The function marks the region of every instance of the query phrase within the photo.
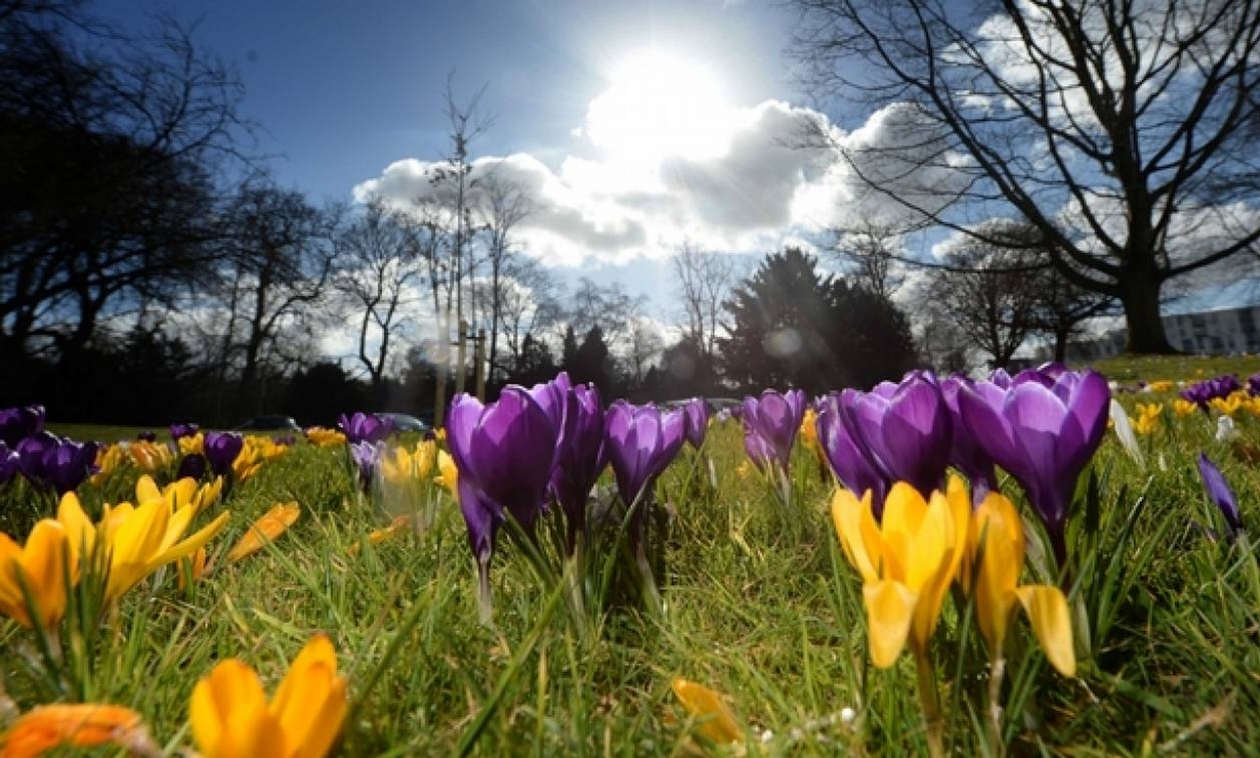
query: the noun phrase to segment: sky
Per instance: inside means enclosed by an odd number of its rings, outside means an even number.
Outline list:
[[[799,102],[783,52],[793,20],[790,12],[770,2],[573,0],[366,0],[206,1],[99,0],[90,7],[103,19],[136,30],[156,11],[195,25],[195,39],[236,67],[246,88],[243,114],[260,125],[257,152],[277,156],[270,162],[279,181],[319,199],[362,200],[385,183],[400,201],[423,188],[423,171],[445,154],[448,138],[441,97],[450,74],[459,98],[468,98],[484,85],[483,108],[494,116],[493,126],[472,147],[489,162],[504,156],[523,181],[536,183],[547,199],[522,243],[570,283],[580,276],[620,283],[652,299],[656,311],[669,309],[662,296],[672,288],[664,257],[682,238],[727,251],[766,252],[799,235],[799,215],[784,206],[801,183],[799,159],[773,170],[789,149],[778,143],[794,128],[790,104]]]

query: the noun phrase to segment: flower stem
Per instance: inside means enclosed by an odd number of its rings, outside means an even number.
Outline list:
[[[995,754],[1001,754],[1003,709],[1001,703],[1001,691],[1005,668],[1005,661],[1000,652],[992,659],[988,687],[988,713],[989,721],[988,725],[990,746]]]
[[[942,731],[943,723],[938,693],[936,687],[934,673],[928,653],[924,651],[915,651],[914,655],[916,664],[920,702],[924,714],[929,752],[933,758],[944,756]]]

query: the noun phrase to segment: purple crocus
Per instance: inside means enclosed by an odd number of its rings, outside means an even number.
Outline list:
[[[464,394],[455,397],[447,417],[448,444],[459,473],[459,481],[466,482],[494,506],[493,510],[500,514],[505,511],[511,514],[528,534],[533,534],[534,525],[541,512],[557,456],[556,439],[560,432],[547,410],[524,387],[510,386],[502,391],[498,401],[484,405],[474,397]],[[473,522],[465,512],[473,542],[482,543],[481,536],[472,534]],[[483,497],[469,506],[484,506]],[[461,509],[466,507],[461,494]]]
[[[910,373],[898,384],[883,382],[868,393],[846,388],[840,395],[841,420],[853,441],[887,482],[907,482],[926,497],[934,490],[941,487],[950,457],[952,438],[951,414],[936,380],[930,373],[916,371]]]
[[[852,437],[842,420],[838,393],[833,393],[819,402],[817,423],[818,437],[828,463],[842,486],[861,497],[869,490],[872,494],[872,503],[877,515],[881,515],[885,496],[891,484]]]
[[[338,426],[345,434],[349,443],[365,442],[375,443],[385,441],[394,430],[393,420],[389,417],[357,412],[350,415],[340,414]]]
[[[0,438],[10,449],[15,448],[20,441],[38,434],[44,430],[45,410],[42,405],[29,405],[0,409]]]
[[[561,450],[550,480],[550,487],[565,516],[567,527],[568,549],[572,553],[580,533],[584,531],[587,502],[590,493],[607,463],[604,441],[604,412],[599,391],[594,385],[578,385],[570,388],[569,392],[573,397],[573,423]]]
[[[1206,413],[1209,409],[1211,400],[1219,398],[1226,398],[1236,391],[1242,389],[1242,385],[1237,376],[1232,374],[1215,377],[1195,384],[1179,392],[1180,398],[1194,403]]]
[[[1260,370],[1247,378],[1247,390],[1250,396],[1254,397],[1260,395]]]
[[[175,479],[177,481],[184,478],[192,478],[199,481],[204,475],[207,468],[207,460],[204,455],[194,453],[186,455],[181,459]]]
[[[95,462],[98,446],[95,442],[81,443],[57,437],[45,431],[24,439],[17,447],[18,468],[29,481],[40,487],[51,487],[60,495],[75,489],[95,471]]]
[[[0,440],[0,486],[13,479],[20,469],[20,459],[16,450],[10,449],[6,443]]]
[[[359,484],[362,492],[368,492],[374,479],[382,457],[384,449],[383,443],[373,443],[366,440],[349,444],[348,448],[350,457],[356,468],[359,476]]]
[[[610,405],[605,415],[605,444],[609,461],[613,468],[619,494],[628,507],[649,493],[652,485],[678,453],[684,441],[684,413],[679,409],[663,413],[652,403],[636,406],[619,399]]]
[[[156,442],[156,433],[150,430],[148,431],[142,431],[137,434],[137,441]]]
[[[683,406],[684,416],[684,435],[687,442],[695,449],[699,449],[703,444],[706,436],[709,410],[708,405],[703,398],[696,397],[691,399]]]
[[[538,384],[528,390],[530,395],[550,418],[557,432],[556,443],[557,456],[567,445],[567,441],[575,432],[577,417],[576,398],[572,392],[573,386],[568,374],[562,371],[551,381]]]
[[[1230,486],[1214,463],[1202,451],[1198,459],[1198,468],[1203,481],[1205,490],[1210,498],[1220,509],[1232,537],[1243,530],[1243,527],[1235,495]]]
[[[746,436],[755,435],[760,438],[760,444],[751,446],[745,442],[751,458],[753,449],[768,451],[784,471],[788,470],[791,451],[805,411],[806,397],[802,390],[797,389],[782,393],[772,390],[766,390],[758,397],[749,396],[744,398],[742,420]]]
[[[172,438],[177,441],[186,437],[195,437],[200,428],[198,424],[194,423],[173,423],[169,425],[169,431]]]
[[[973,383],[963,376],[951,376],[941,381],[940,386],[942,396],[951,418],[951,441],[949,462],[966,476],[970,484],[973,506],[981,503],[989,492],[997,489],[997,480],[993,461],[974,438],[962,419],[958,399],[960,389]]]
[[[242,450],[244,442],[243,438],[239,433],[229,432],[207,432],[204,438],[204,451],[209,464],[214,473],[219,476],[228,476],[232,470],[232,465]]]
[[[987,381],[959,388],[959,410],[967,430],[988,456],[1020,483],[1045,526],[1061,566],[1066,557],[1065,528],[1078,477],[1093,456],[1105,433],[1110,395],[1106,380],[1095,371],[1066,371],[1053,380],[1037,370],[1019,373],[1007,391]]]

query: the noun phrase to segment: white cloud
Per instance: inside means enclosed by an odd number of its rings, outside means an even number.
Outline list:
[[[617,101],[611,92],[592,102],[587,122],[577,130],[568,154],[554,169],[528,153],[477,158],[471,175],[475,179],[491,174],[518,183],[532,194],[535,212],[518,227],[517,238],[528,253],[550,265],[577,266],[588,262],[623,263],[637,258],[660,259],[669,255],[685,240],[708,249],[736,252],[766,251],[859,216],[867,218],[894,213],[893,201],[865,191],[832,148],[801,148],[811,124],[821,124],[832,140],[891,143],[899,139],[894,133],[908,124],[903,114],[878,111],[863,128],[847,136],[815,111],[772,99],[751,107],[727,107],[716,98],[701,103],[701,112],[691,114],[714,139],[701,145],[693,133],[685,139],[672,140],[651,136],[637,142],[623,131],[608,132],[609,111],[623,111],[628,97]],[[407,158],[391,164],[378,176],[354,187],[355,198],[361,202],[376,193],[403,207],[437,192],[432,177],[444,164]],[[645,144],[658,148],[655,156],[643,153]]]

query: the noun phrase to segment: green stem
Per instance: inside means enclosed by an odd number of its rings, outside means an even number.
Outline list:
[[[1005,669],[1005,660],[999,651],[992,660],[988,686],[988,724],[990,745],[996,755],[1000,755],[1004,752],[1002,748],[1002,727],[1003,711],[1001,703],[1001,692]]]
[[[924,715],[929,752],[933,758],[938,758],[944,755],[942,733],[943,722],[933,668],[927,650],[914,653],[916,664],[920,702]]]

